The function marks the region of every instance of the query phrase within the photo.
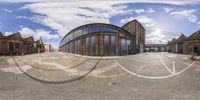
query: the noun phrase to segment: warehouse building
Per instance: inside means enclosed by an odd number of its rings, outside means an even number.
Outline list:
[[[0,35],[0,54],[3,55],[21,55],[26,54],[37,53],[42,52],[44,51],[44,47],[42,41],[38,40],[39,41],[34,41],[33,37],[22,38],[21,34],[19,32],[8,36],[4,36],[1,32]]]
[[[145,51],[145,28],[141,25],[142,24],[137,21],[137,20],[133,20],[129,22],[123,26],[121,27],[126,30],[134,36],[135,36],[135,44],[136,42],[135,47],[135,48],[137,51],[137,53],[141,53]]]
[[[136,53],[138,53],[138,48],[136,48],[136,35],[131,33],[124,29],[114,25],[101,23],[94,23],[90,24],[87,24],[76,28],[71,31],[62,39],[60,44],[59,47],[59,51],[78,54],[82,55],[97,56],[113,56],[128,55]]]
[[[178,53],[182,54],[184,51],[183,45],[185,41],[186,37],[187,38],[184,34],[180,33],[182,34],[177,38],[179,39],[172,39],[172,41],[169,41],[167,45],[167,51],[170,52],[174,53]]]
[[[200,54],[200,30],[194,33],[188,37],[187,38],[184,34],[180,34],[182,35],[177,39],[173,39],[173,40],[168,42],[167,47],[167,51],[170,52],[174,53],[187,54],[192,54],[190,53],[195,52],[199,54]]]

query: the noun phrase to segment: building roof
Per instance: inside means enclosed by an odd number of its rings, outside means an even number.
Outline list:
[[[75,32],[80,29],[82,29],[86,27],[102,27],[112,29],[118,32],[113,32],[117,34],[120,33],[126,34],[132,37],[134,37],[134,36],[130,34],[132,33],[130,33],[126,30],[125,30],[122,28],[111,24],[101,23],[91,23],[89,24],[82,25],[80,26],[75,28],[66,34],[61,41],[59,45],[59,47],[61,47],[63,43],[64,40],[68,37],[69,37],[69,35],[74,33]],[[83,35],[86,35],[84,34],[81,35],[77,37],[79,37]],[[90,33],[89,31],[88,33]]]
[[[34,42],[33,36],[29,36],[31,37],[23,38],[23,40],[28,41],[33,41]]]
[[[189,38],[195,38],[200,37],[200,30],[197,31],[188,37]]]
[[[11,36],[15,37],[22,38],[21,34],[19,33],[21,32],[19,32],[9,35],[9,37],[13,37]]]
[[[133,22],[139,23],[140,26],[145,30],[145,29],[142,24],[138,21],[137,20],[134,20],[130,21],[122,26],[123,29],[126,25],[127,25]]]
[[[183,42],[187,37],[183,34],[181,32],[181,34],[178,39],[177,38],[175,42]]]

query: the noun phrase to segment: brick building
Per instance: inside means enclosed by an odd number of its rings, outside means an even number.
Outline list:
[[[169,41],[167,45],[167,50],[168,52],[177,53],[183,53],[184,51],[183,44],[186,38],[186,36],[185,35],[181,33],[181,35],[177,38],[179,39],[172,39],[172,41]]]
[[[44,51],[47,52],[54,52],[54,51],[53,47],[49,44],[44,44]]]
[[[117,56],[135,54],[135,53],[144,52],[145,44],[145,29],[138,21],[134,20],[125,25],[121,28],[117,26],[109,24],[101,23],[95,23],[83,25],[76,28],[69,32],[61,41],[59,47],[59,51],[67,52],[72,53],[84,55],[95,56]]]
[[[194,33],[188,37],[187,38],[184,34],[180,34],[182,35],[177,39],[173,39],[173,40],[168,42],[167,47],[167,51],[169,52],[176,53],[185,54],[189,54],[193,52],[198,52],[196,53],[200,54],[200,30]]]
[[[136,48],[137,50],[135,51],[142,53],[140,52],[144,52],[145,48],[145,29],[137,20],[133,20],[129,22],[123,26],[121,27],[126,30],[134,36],[135,36],[135,42]]]
[[[42,42],[36,41],[34,41],[33,37],[22,38],[21,34],[19,32],[8,36],[4,36],[1,32],[0,35],[0,54],[3,55],[8,55],[15,54],[20,55],[33,53],[37,53],[42,52],[44,51],[44,47]]]
[[[185,40],[183,44],[183,49],[184,47],[183,53],[186,54],[190,54],[192,52],[198,52],[196,53],[200,54],[200,30],[196,32],[191,35],[187,38]]]

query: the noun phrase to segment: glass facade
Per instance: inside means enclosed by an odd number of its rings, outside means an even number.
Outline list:
[[[135,44],[130,42],[135,39],[135,37],[131,35],[126,31],[116,26],[108,24],[102,24],[98,23],[96,24],[90,24],[78,27],[79,28],[76,28],[67,34],[62,40],[60,44],[59,49],[60,51],[78,54],[93,56],[112,56],[125,55],[132,54],[134,45]]]

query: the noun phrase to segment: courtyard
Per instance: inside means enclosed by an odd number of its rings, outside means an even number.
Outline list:
[[[161,52],[154,53],[152,52],[133,55],[114,57],[96,57],[82,56],[61,52],[54,52],[50,53],[43,53],[20,56],[8,57],[10,56],[0,56],[0,96],[1,100],[64,100],[62,99],[71,100],[114,100],[170,100],[198,100],[200,92],[200,61],[196,60],[194,61],[190,60],[188,55],[184,55],[171,53]]]

